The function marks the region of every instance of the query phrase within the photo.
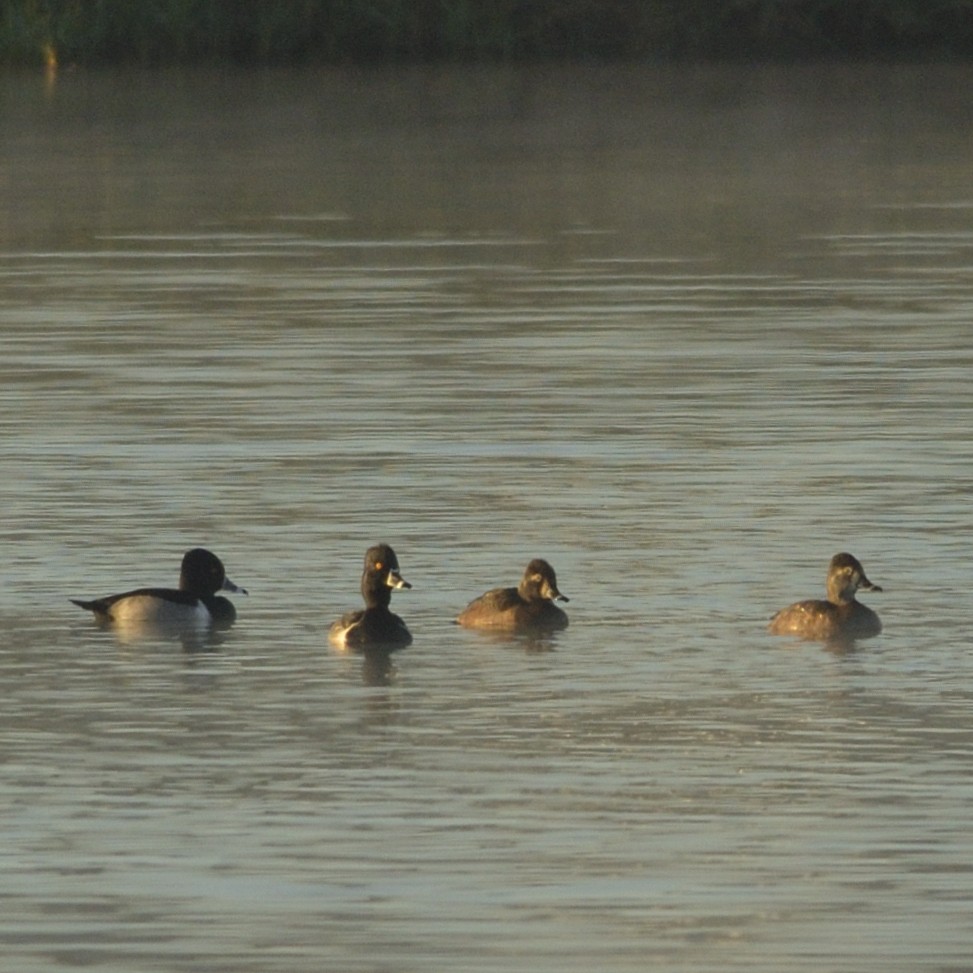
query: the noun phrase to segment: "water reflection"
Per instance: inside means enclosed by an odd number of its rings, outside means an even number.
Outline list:
[[[365,685],[374,686],[386,686],[391,684],[394,678],[395,668],[393,662],[393,650],[379,647],[373,647],[362,650],[362,677]]]
[[[823,645],[824,650],[836,656],[851,656],[863,651],[866,648],[862,640],[851,638],[836,638],[824,641]]]
[[[91,624],[97,629],[104,632],[116,645],[132,649],[142,646],[170,647],[179,645],[187,655],[216,651],[225,643],[228,631],[234,624],[232,620],[215,623],[187,626],[184,622],[170,619],[140,619],[116,621],[95,616]]]
[[[474,629],[465,641],[467,645],[478,643],[500,647],[521,649],[529,653],[539,653],[554,652],[557,648],[561,635],[560,631],[542,631],[508,632],[485,629]]]

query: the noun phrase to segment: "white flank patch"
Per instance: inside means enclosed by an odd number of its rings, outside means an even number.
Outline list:
[[[129,627],[142,625],[151,626],[193,629],[210,626],[213,618],[204,604],[198,601],[194,606],[186,605],[147,595],[137,595],[120,600],[111,608],[111,618],[118,626]]]

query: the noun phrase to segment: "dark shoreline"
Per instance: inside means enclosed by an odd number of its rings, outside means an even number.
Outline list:
[[[212,64],[273,65],[462,62],[473,63],[538,60],[594,60],[701,59],[794,62],[826,59],[967,60],[973,56],[973,0],[755,0],[733,3],[720,0],[501,0],[484,5],[458,0],[286,0],[249,4],[220,0],[163,0],[150,4],[133,4],[128,0],[9,0],[0,19],[0,64],[11,67],[38,64],[119,65]]]

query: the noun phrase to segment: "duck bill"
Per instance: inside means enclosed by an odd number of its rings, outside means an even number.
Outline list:
[[[227,577],[224,580],[221,590],[239,594],[248,595],[248,590],[237,585]]]
[[[866,591],[881,592],[883,591],[882,587],[872,583],[864,576],[862,576],[859,588]]]
[[[562,601],[566,603],[571,599],[564,595],[556,588],[545,581],[542,593],[545,598],[552,601]]]
[[[386,585],[394,590],[409,589],[413,586],[404,579],[396,569],[391,569],[386,576]]]

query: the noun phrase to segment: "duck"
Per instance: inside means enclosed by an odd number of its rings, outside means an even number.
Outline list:
[[[389,609],[393,590],[409,590],[413,586],[402,577],[398,560],[394,551],[388,544],[379,543],[366,550],[360,590],[366,607],[345,613],[329,627],[329,640],[336,648],[356,651],[383,650],[392,651],[406,647],[412,643],[412,636],[403,620]]]
[[[529,562],[517,587],[495,588],[472,600],[457,617],[455,622],[464,627],[510,633],[531,633],[552,632],[566,628],[570,622],[566,613],[554,601],[569,602],[569,598],[560,592],[554,569],[545,559],[535,558]]]
[[[247,595],[247,591],[230,580],[221,561],[215,554],[203,548],[193,548],[184,554],[181,564],[178,588],[141,588],[92,600],[69,599],[77,606],[93,613],[98,621],[127,627],[148,626],[196,628],[231,625],[236,617],[236,610],[231,600],[216,594],[221,591]]]
[[[881,592],[882,588],[869,580],[859,560],[848,552],[835,554],[829,564],[826,583],[827,600],[811,599],[797,602],[777,612],[769,622],[769,632],[775,635],[794,635],[809,641],[848,642],[872,637],[881,633],[882,625],[877,613],[857,600],[855,596],[859,590]]]

